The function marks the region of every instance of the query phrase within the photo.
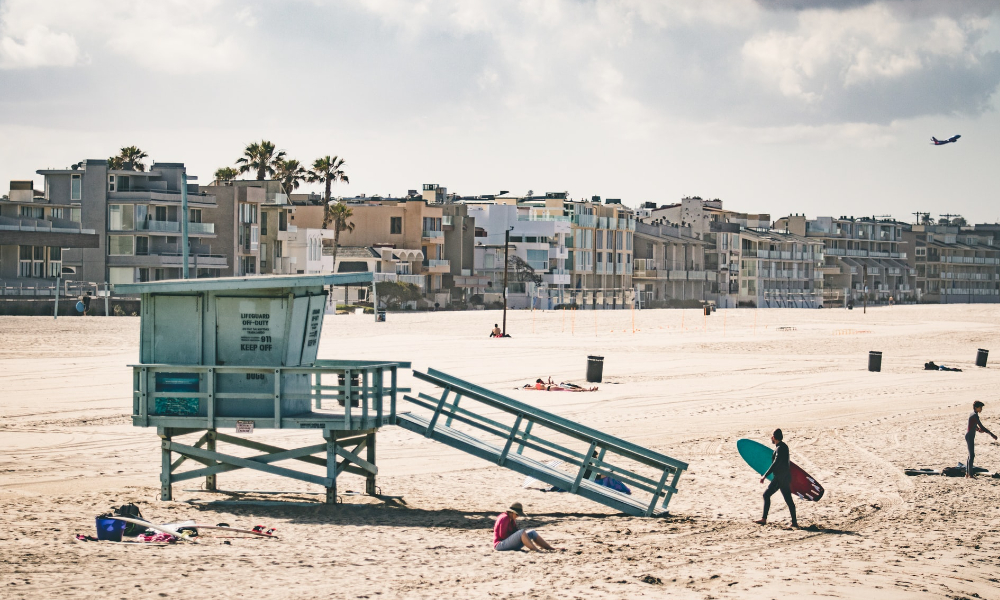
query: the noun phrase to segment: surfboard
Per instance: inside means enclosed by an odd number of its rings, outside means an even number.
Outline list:
[[[192,543],[197,543],[195,540],[191,539],[174,529],[160,525],[158,525],[142,520],[125,517],[115,516],[108,516],[105,518],[118,520],[143,526],[153,530],[172,535],[177,538]]]
[[[770,466],[772,461],[773,449],[758,442],[747,439],[741,439],[736,442],[739,453],[749,466],[762,476]],[[791,492],[802,499],[810,501],[817,501],[821,499],[825,491],[821,485],[811,476],[793,462],[790,462],[791,480]],[[772,480],[774,475],[770,475],[767,480]]]
[[[263,531],[257,531],[237,528],[228,526],[224,526],[204,524],[200,524],[193,521],[187,521],[185,522],[165,524],[163,527],[167,527],[182,532],[186,529],[207,530],[214,530],[232,533],[246,534],[260,537],[277,538],[277,535]]]

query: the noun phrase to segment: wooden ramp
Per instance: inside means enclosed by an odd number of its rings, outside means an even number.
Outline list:
[[[421,393],[417,397],[403,396],[422,412],[404,412],[396,414],[396,425],[558,488],[635,516],[657,516],[665,514],[681,473],[689,467],[686,463],[558,416],[433,369],[428,369],[427,373],[413,371],[414,376],[443,390],[440,398]],[[597,483],[601,476],[609,476],[631,487],[631,496]],[[543,462],[554,458],[563,461],[566,471],[548,466]]]

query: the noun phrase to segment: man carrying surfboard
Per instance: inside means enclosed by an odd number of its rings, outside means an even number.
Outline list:
[[[991,432],[983,425],[979,415],[984,407],[984,403],[980,401],[975,401],[973,407],[973,413],[969,416],[967,431],[965,438],[967,443],[969,455],[968,456],[966,478],[975,478],[973,463],[975,456],[975,438],[977,431],[989,434],[997,441],[997,436]]]
[[[776,429],[772,435],[771,440],[775,447],[772,457],[772,463],[767,471],[762,476],[759,482],[763,483],[769,475],[773,475],[773,479],[763,494],[764,503],[763,508],[763,518],[754,522],[761,525],[766,525],[770,506],[770,499],[773,494],[780,490],[789,510],[793,527],[797,528],[796,508],[791,493],[791,477],[790,456],[788,447],[783,441],[783,434],[781,429]]]

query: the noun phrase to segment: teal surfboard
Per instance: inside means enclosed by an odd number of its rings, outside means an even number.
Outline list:
[[[747,439],[739,439],[737,443],[738,452],[748,465],[762,476],[772,464],[773,449],[761,443]],[[790,461],[791,481],[791,492],[804,500],[817,501],[822,498],[825,491],[817,481],[794,463]],[[767,480],[772,480],[774,475],[769,475]]]

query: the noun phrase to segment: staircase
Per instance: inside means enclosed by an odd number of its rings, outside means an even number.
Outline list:
[[[396,415],[396,424],[411,431],[561,489],[634,516],[659,516],[665,514],[681,473],[689,467],[686,463],[558,416],[433,369],[426,372],[413,371],[416,378],[434,385],[442,390],[440,398],[421,393],[416,397],[404,396],[419,412],[401,412]],[[601,476],[610,476],[631,488],[632,494],[626,494],[597,483]],[[552,459],[563,463],[550,467]]]

